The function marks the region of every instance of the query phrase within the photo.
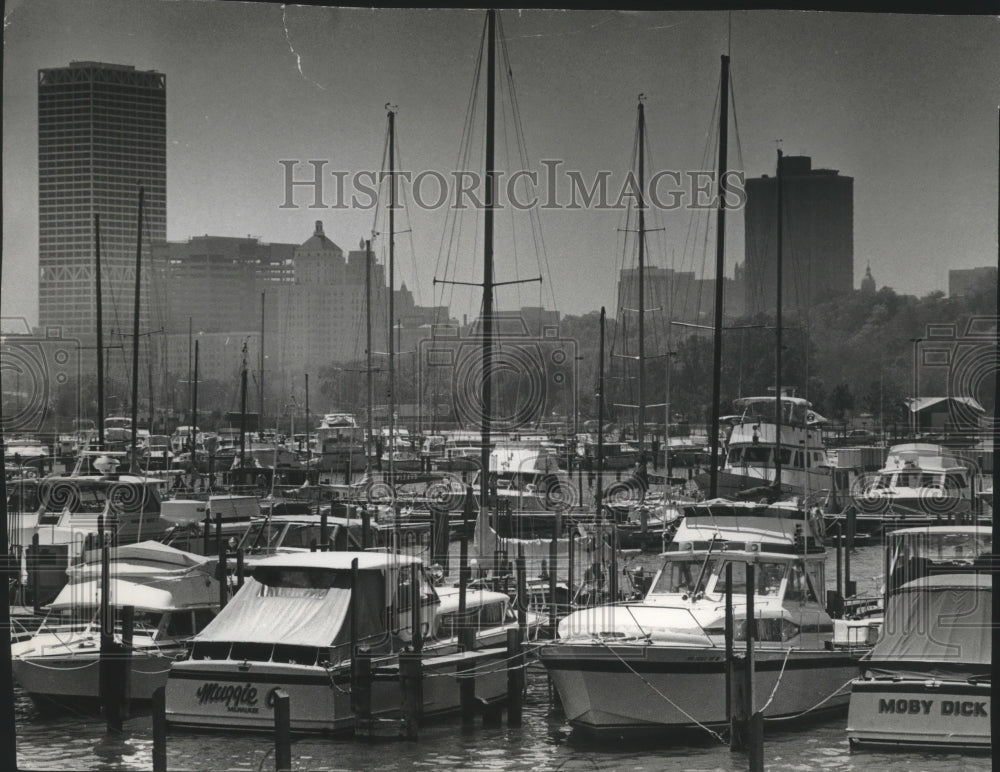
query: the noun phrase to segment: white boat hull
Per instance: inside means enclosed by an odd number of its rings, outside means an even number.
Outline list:
[[[70,704],[74,707],[96,707],[100,698],[99,678],[100,674],[99,647],[95,638],[86,645],[74,644],[70,652],[63,646],[52,647],[64,651],[53,653],[13,655],[12,671],[16,681],[41,710],[66,709]],[[155,689],[166,685],[168,672],[175,657],[184,651],[183,646],[161,647],[136,647],[131,663],[130,699],[142,701],[150,700]],[[31,642],[15,645],[23,648]]]
[[[990,708],[991,688],[989,683],[949,682],[930,679],[882,680],[857,679],[852,685],[847,727],[850,744],[907,745],[926,747],[991,748]]]
[[[723,649],[690,647],[556,643],[542,648],[539,655],[555,685],[570,724],[587,733],[601,735],[629,734],[727,724],[728,713],[725,701],[725,657]],[[773,699],[765,711],[765,718],[789,717],[811,711],[844,708],[848,702],[847,684],[858,672],[856,660],[844,652],[792,650]],[[786,650],[767,649],[756,652],[755,705],[764,706],[778,681]]]
[[[322,667],[266,662],[187,660],[174,664],[167,681],[166,698],[166,717],[169,724],[189,728],[252,731],[272,731],[274,727],[274,691],[279,688],[289,695],[291,731],[299,733],[325,733],[351,731],[357,722],[351,706],[350,664],[344,663],[328,670]],[[455,676],[460,655],[453,657],[429,658],[425,660],[423,687],[423,716],[433,716],[457,711],[460,706],[459,683]],[[476,661],[476,696],[489,701],[497,701],[506,693],[505,649],[494,649],[495,657],[488,661]],[[395,718],[400,716],[402,700],[399,681],[375,680],[371,687],[372,718]],[[374,667],[397,663],[395,656],[386,662],[374,661]]]

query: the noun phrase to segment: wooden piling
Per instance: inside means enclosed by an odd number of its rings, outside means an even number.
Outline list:
[[[554,637],[558,622],[557,595],[557,538],[554,534],[550,542],[549,549],[549,626],[553,636]]]
[[[359,736],[370,736],[372,723],[372,661],[373,657],[370,649],[360,647],[352,657],[351,709],[355,716],[355,734]]]
[[[154,690],[152,697],[152,729],[153,737],[152,766],[153,772],[167,772],[166,738],[167,730],[165,711],[165,687],[161,686]]]
[[[465,674],[474,668],[474,664],[462,663],[457,667],[460,696],[460,700],[462,727],[474,726],[476,709],[475,676]],[[463,626],[458,629],[459,651],[475,651],[475,629],[464,625],[461,613],[458,618],[462,621]]]
[[[228,589],[227,545],[223,538],[222,529],[222,519],[221,512],[217,515],[216,524],[216,534],[218,553],[219,598],[220,605],[220,609],[225,607],[228,601],[229,594]]]
[[[764,730],[763,713],[759,711],[753,713],[748,722],[748,732],[749,736],[748,749],[749,772],[764,772],[764,739],[763,734]]]
[[[122,639],[120,648],[118,669],[121,682],[119,695],[120,701],[120,711],[123,719],[129,718],[131,714],[132,668],[132,662],[134,646],[134,630],[135,610],[134,606],[123,606],[122,611]]]
[[[320,524],[320,543],[322,551],[328,551],[330,542],[329,533],[329,520],[328,522],[329,512],[327,509],[323,508],[320,514],[321,521]]]
[[[400,737],[409,740],[417,740],[420,721],[422,714],[422,676],[422,653],[418,651],[404,651],[399,654],[399,674],[402,697],[402,718],[400,726]]]
[[[411,573],[411,645],[414,652],[421,653],[423,646],[422,614],[421,593],[421,575],[420,564],[412,563],[410,567]]]
[[[40,592],[41,572],[40,538],[38,533],[34,533],[32,536],[30,567],[31,565],[31,575],[32,597],[33,613],[37,616],[41,614],[41,596]],[[100,521],[102,516],[98,516]]]
[[[506,637],[508,669],[507,667],[507,707],[508,727],[520,727],[522,723],[522,700],[524,688],[524,675],[521,630],[514,628],[508,628]]]
[[[203,555],[208,556],[210,553],[211,523],[210,515],[207,513],[204,521],[203,536]]]
[[[742,733],[740,723],[740,715],[734,687],[737,679],[737,671],[734,646],[734,626],[732,580],[732,561],[726,563],[725,624],[725,657],[726,665],[725,695],[727,715],[730,727],[730,749],[734,751],[740,749],[742,745]]]
[[[239,547],[236,552],[236,571],[237,581],[236,586],[238,591],[243,587],[245,578],[245,556],[243,547]]]
[[[755,713],[755,694],[754,690],[755,672],[755,640],[757,636],[754,601],[755,597],[755,563],[746,563],[746,653],[745,668],[746,684],[744,689],[746,725],[747,731],[747,748],[751,758],[751,770],[753,770],[752,761],[758,753],[763,754],[763,748],[757,749],[754,744],[761,738],[753,733],[752,724]]]
[[[369,537],[371,528],[371,516],[367,506],[363,505],[361,509],[362,529],[362,542],[361,544],[362,550],[366,550],[371,546]]]
[[[291,741],[290,718],[290,697],[281,687],[274,689],[273,696],[274,717],[275,767],[276,772],[291,772]]]

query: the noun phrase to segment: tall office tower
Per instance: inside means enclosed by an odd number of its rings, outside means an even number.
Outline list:
[[[842,176],[835,170],[811,169],[811,159],[806,156],[788,156],[783,159],[783,309],[801,311],[808,305],[853,289],[853,178]],[[746,180],[745,239],[745,275],[746,309],[749,314],[774,311],[776,303],[777,227],[777,181],[775,177],[765,176]]]
[[[144,185],[143,238],[144,256],[151,241],[166,237],[166,76],[154,71],[139,71],[131,66],[90,62],[73,62],[67,67],[39,70],[38,80],[39,234],[39,326],[62,326],[63,334],[91,338],[96,332],[94,213],[99,213],[105,329],[130,332],[133,311],[138,191]],[[150,311],[146,293],[140,306],[142,329],[149,328]]]

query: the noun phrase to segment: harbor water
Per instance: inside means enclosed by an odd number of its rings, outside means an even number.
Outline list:
[[[528,688],[521,728],[502,727],[463,729],[457,717],[436,721],[421,728],[419,741],[396,740],[394,726],[384,727],[376,739],[305,737],[292,739],[293,770],[399,770],[408,769],[537,770],[746,770],[747,755],[730,751],[728,745],[704,731],[668,742],[626,740],[596,743],[574,733],[549,689],[544,671],[536,664],[528,672]],[[25,694],[16,692],[17,754],[21,770],[152,770],[152,728],[149,714],[141,711],[125,722],[121,736],[108,735],[100,717],[67,715],[53,718],[38,714]],[[845,732],[845,713],[790,727],[767,726],[765,760],[767,770],[885,770],[943,772],[990,769],[990,756],[902,751],[850,751]],[[168,770],[274,770],[273,741],[269,735],[169,731],[167,745]],[[852,575],[861,591],[875,588],[881,573],[881,546],[875,543],[857,547],[852,554]],[[641,555],[636,561],[651,571],[659,564],[656,555]],[[834,555],[831,549],[827,574],[829,588],[835,586]]]

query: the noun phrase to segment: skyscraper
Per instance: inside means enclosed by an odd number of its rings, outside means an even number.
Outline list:
[[[134,294],[138,186],[144,186],[143,245],[166,236],[166,76],[154,71],[140,71],[131,66],[90,62],[73,62],[67,67],[40,70],[38,80],[39,234],[39,326],[62,326],[64,334],[88,337],[96,333],[94,254],[94,214],[99,213],[105,328],[130,329]],[[148,303],[140,304],[144,328],[149,314]]]
[[[853,289],[853,178],[840,175],[837,170],[811,169],[811,159],[806,156],[788,156],[783,159],[783,309],[798,311],[810,304]],[[745,277],[746,307],[749,314],[774,311],[776,301],[777,227],[777,178],[766,176],[746,180],[745,239],[746,272]]]

